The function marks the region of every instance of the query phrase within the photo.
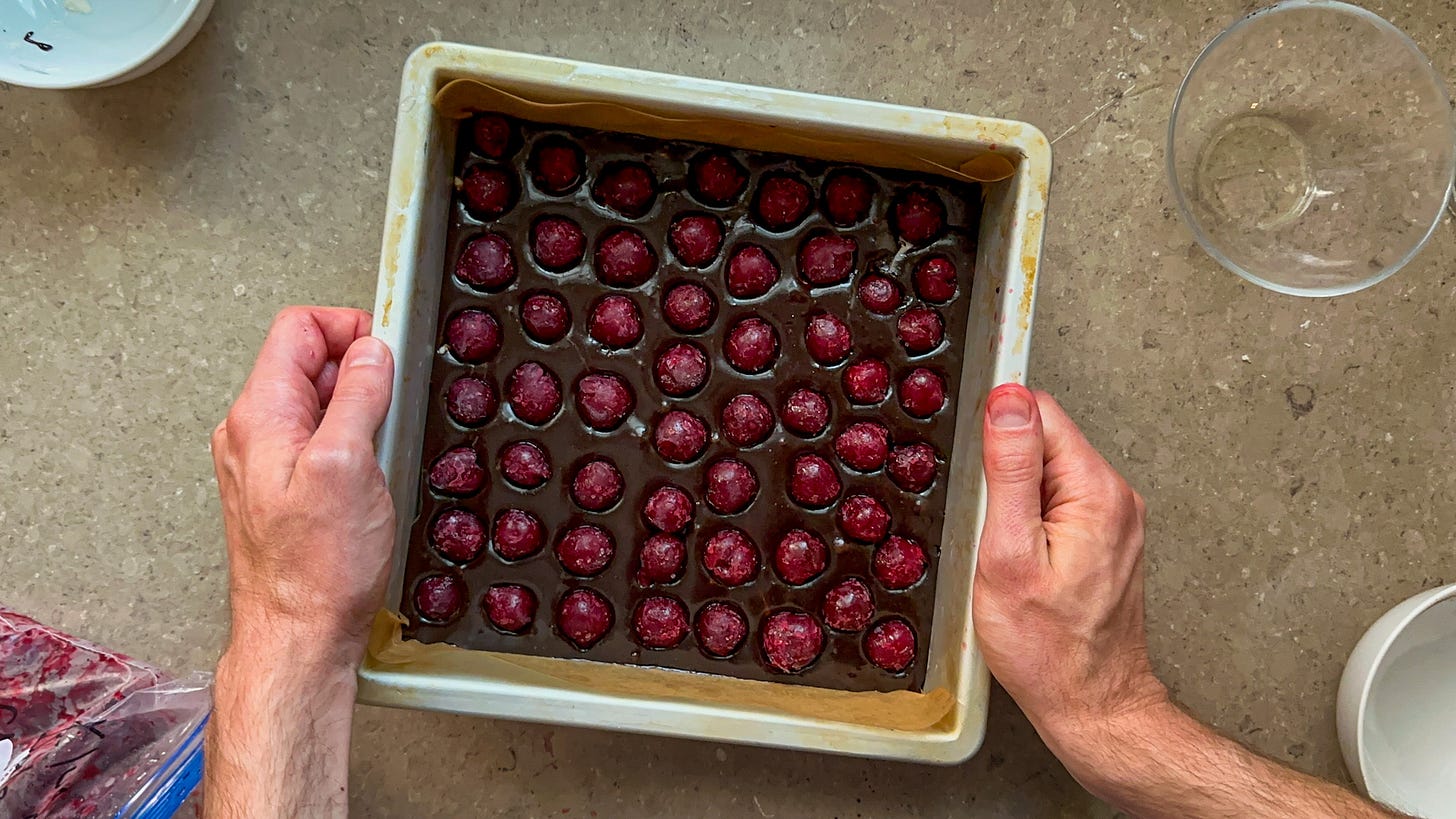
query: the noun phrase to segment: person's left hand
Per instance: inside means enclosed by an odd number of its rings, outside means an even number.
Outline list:
[[[371,317],[367,312],[346,308],[291,307],[278,314],[245,387],[211,440],[222,503],[229,556],[233,643],[258,641],[286,652],[304,652],[304,659],[353,668],[360,661],[372,614],[380,606],[395,532],[395,511],[375,455],[373,439],[390,405],[394,362],[386,344],[369,336]]]

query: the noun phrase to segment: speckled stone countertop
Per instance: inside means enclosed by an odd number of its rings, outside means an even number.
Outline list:
[[[117,88],[63,93],[0,88],[0,404],[0,600],[57,626],[178,670],[212,665],[226,633],[225,567],[207,436],[241,384],[272,314],[287,302],[372,305],[400,65],[415,44],[438,38],[693,75],[1021,119],[1039,125],[1054,141],[1055,169],[1032,361],[1032,381],[1060,397],[1092,441],[1149,499],[1148,630],[1155,667],[1189,709],[1257,750],[1343,782],[1332,705],[1344,658],[1364,628],[1391,604],[1456,575],[1449,557],[1456,524],[1456,321],[1456,235],[1446,226],[1416,262],[1374,290],[1334,300],[1302,300],[1266,293],[1225,272],[1201,252],[1177,216],[1163,173],[1163,137],[1176,83],[1204,43],[1249,7],[1242,2],[893,2],[859,5],[767,0],[698,4],[659,0],[468,5],[404,0],[395,3],[219,4],[194,44],[157,73]],[[997,690],[984,749],[963,767],[935,768],[360,707],[352,757],[354,811],[361,816],[1021,817],[1111,815],[1064,773],[1008,698]],[[1448,0],[1370,6],[1412,34],[1439,68],[1456,65],[1456,7]]]

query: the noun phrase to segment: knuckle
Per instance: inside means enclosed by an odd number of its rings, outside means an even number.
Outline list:
[[[1138,507],[1138,499],[1136,493],[1124,482],[1119,479],[1114,496],[1114,502],[1118,510],[1126,517],[1132,517],[1137,515]]]
[[[351,473],[373,465],[373,455],[358,446],[347,444],[312,444],[301,454],[297,467],[312,476],[331,476]]]
[[[246,450],[248,442],[268,435],[277,424],[276,417],[267,408],[260,405],[255,401],[244,398],[234,404],[223,423],[227,441],[236,448]]]
[[[215,472],[220,479],[234,472],[233,455],[228,439],[226,424],[224,423],[215,428],[210,439],[210,452],[213,460]]]
[[[1037,479],[1041,464],[1034,453],[1018,449],[1008,449],[992,453],[987,460],[987,470],[997,481],[1017,483]]]
[[[1110,470],[1100,470],[1088,481],[1088,500],[1091,505],[1104,512],[1112,514],[1119,513],[1130,508],[1132,504],[1131,491],[1118,475]]]
[[[1015,561],[1009,560],[1004,556],[988,549],[983,551],[977,559],[976,576],[983,582],[998,587],[1020,588],[1023,584],[1019,582],[1027,573],[1018,567]]]
[[[992,550],[983,548],[976,561],[975,582],[976,586],[987,586],[995,588],[1009,587],[1016,588],[1013,571],[1006,561],[995,554]]]
[[[247,406],[240,400],[230,408],[224,421],[220,424],[220,428],[230,433],[234,431],[245,433],[250,428],[252,420],[251,413]]]
[[[988,543],[991,550],[1001,554],[1020,544],[1035,541],[1035,526],[1041,522],[1042,510],[1039,504],[1034,505],[1024,494],[1012,492],[997,494],[993,491],[988,497],[987,515],[983,530],[983,542]]]
[[[1028,549],[1021,545],[1021,535],[999,529],[991,529],[989,525],[978,550],[976,574],[993,583],[1021,586],[1034,574],[1035,563]]]
[[[371,406],[386,403],[388,396],[386,386],[382,379],[374,378],[362,379],[356,378],[338,386],[332,398],[331,403],[340,401]]]
[[[294,305],[282,307],[275,315],[273,322],[274,326],[297,320],[308,312],[304,308]]]

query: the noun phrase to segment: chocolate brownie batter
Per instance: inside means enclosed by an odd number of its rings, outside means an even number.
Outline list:
[[[437,487],[423,480],[404,582],[407,638],[477,649],[650,666],[850,690],[922,689],[980,210],[980,188],[919,174],[700,144],[537,124],[489,114],[461,124],[438,324],[438,346],[428,394],[398,398],[428,401],[422,471],[448,457],[490,473],[483,481],[437,466]]]

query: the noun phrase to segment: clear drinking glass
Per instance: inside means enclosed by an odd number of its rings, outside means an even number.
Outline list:
[[[1221,264],[1255,284],[1289,295],[1330,296],[1353,292],[1387,278],[1415,256],[1433,232],[1450,197],[1456,168],[1456,124],[1443,80],[1411,38],[1385,20],[1357,6],[1325,0],[1287,0],[1241,19],[1209,43],[1190,69],[1176,96],[1168,136],[1167,166],[1179,207],[1198,241]]]

